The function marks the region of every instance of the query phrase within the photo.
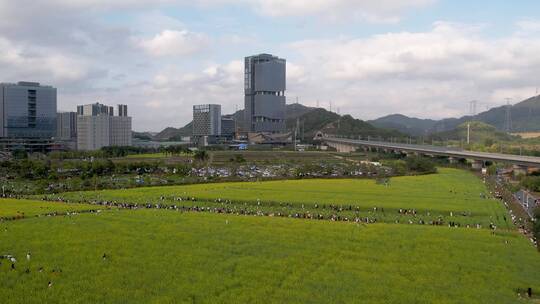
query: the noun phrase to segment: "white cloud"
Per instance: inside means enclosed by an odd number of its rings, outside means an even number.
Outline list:
[[[138,41],[138,45],[151,55],[156,56],[183,56],[192,54],[206,47],[209,43],[209,38],[203,34],[190,32],[186,30],[179,31],[175,30],[163,30],[163,31],[150,39],[142,39]]]
[[[16,22],[19,15],[33,16],[37,13],[50,12],[72,12],[76,11],[95,12],[101,12],[119,10],[127,10],[156,9],[164,7],[182,7],[193,6],[205,8],[212,8],[225,6],[249,7],[261,15],[273,17],[306,16],[317,16],[327,19],[339,20],[343,18],[375,22],[397,22],[406,10],[422,8],[432,4],[439,0],[304,0],[201,0],[197,1],[179,0],[55,0],[0,0],[0,24],[2,19],[9,18],[9,22]],[[26,7],[21,12],[20,7]]]
[[[397,22],[404,10],[424,7],[435,2],[434,0],[380,0],[376,1],[368,0],[258,0],[256,1],[250,1],[260,14],[271,16],[300,16],[319,15],[325,18],[335,19],[339,19],[343,17],[375,22]]]
[[[522,30],[528,32],[540,32],[540,20],[530,19],[525,19],[527,20],[522,20],[517,22],[516,25]]]
[[[540,59],[536,54],[540,53],[540,39],[515,36],[502,39],[489,39],[482,36],[483,26],[436,22],[431,31],[417,33],[403,32],[376,35],[366,38],[341,38],[329,40],[307,40],[289,44],[290,50],[302,59],[295,63],[303,67],[306,76],[302,84],[293,82],[288,84],[290,90],[289,95],[300,95],[305,100],[333,100],[334,104],[341,107],[342,112],[348,112],[368,120],[394,111],[417,116],[440,118],[464,114],[466,110],[466,101],[476,99],[492,104],[504,103],[500,92],[516,92],[511,95],[524,97],[533,95],[536,77],[540,72]]]
[[[91,76],[96,73],[104,73],[92,67],[85,58],[79,57],[74,55],[58,53],[51,49],[36,47],[31,48],[16,44],[7,39],[0,37],[0,67],[2,67],[4,77],[12,79],[36,79],[44,81],[48,83],[52,82],[57,83],[73,83]]]

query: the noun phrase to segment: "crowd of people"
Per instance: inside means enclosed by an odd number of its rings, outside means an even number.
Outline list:
[[[189,196],[174,196],[160,195],[156,202],[135,203],[106,200],[97,200],[93,198],[78,198],[76,203],[86,203],[100,206],[135,210],[140,209],[163,209],[184,212],[205,212],[223,214],[280,217],[304,219],[365,223],[388,222],[441,226],[475,228],[483,228],[483,223],[461,223],[457,217],[471,217],[471,212],[450,212],[449,216],[445,216],[428,211],[421,212],[415,209],[405,209],[389,210],[379,207],[374,207],[370,209],[363,209],[359,206],[350,204],[345,205],[335,204],[298,204],[286,202],[263,202],[258,199],[254,201],[235,201],[228,199],[218,198],[211,200]],[[42,200],[51,200],[68,203],[73,202],[60,196],[45,196]],[[487,226],[494,231],[497,227],[493,222]],[[452,220],[444,220],[448,218]]]

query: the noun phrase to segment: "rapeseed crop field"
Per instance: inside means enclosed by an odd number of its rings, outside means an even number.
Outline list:
[[[441,168],[437,174],[398,177],[392,178],[388,184],[377,184],[374,179],[314,179],[250,182],[216,183],[176,186],[134,188],[125,190],[106,190],[63,193],[59,195],[49,195],[49,199],[62,199],[77,202],[110,201],[129,203],[194,206],[205,206],[217,208],[221,206],[253,212],[280,213],[289,215],[299,213],[323,214],[327,217],[334,214],[350,218],[365,217],[385,222],[427,222],[441,219],[445,222],[455,222],[464,225],[478,225],[486,226],[492,223],[501,228],[511,228],[512,224],[502,203],[490,198],[482,181],[471,173],[463,170]],[[227,205],[223,201],[232,201]]]
[[[511,223],[501,202],[490,198],[482,181],[469,172],[450,169],[440,169],[438,174],[392,178],[388,186],[365,179],[320,179],[249,183],[228,183],[57,194],[46,197],[65,200],[61,202],[14,200],[0,200],[0,215],[32,215],[20,219],[0,221],[0,298],[2,303],[537,303],[524,296],[527,289],[540,290],[540,256],[536,248]],[[118,208],[101,204],[101,199],[125,203]],[[325,215],[321,218],[307,217],[318,212]],[[56,212],[56,216],[34,216]]]
[[[54,203],[35,200],[0,199],[0,218],[24,217],[28,217],[53,213],[55,212],[59,213],[76,212],[101,209],[103,207],[87,204],[67,204],[54,202]]]
[[[336,223],[328,221],[303,221],[291,219],[174,212],[165,210],[110,210],[105,212],[74,216],[33,218],[0,224],[0,253],[17,257],[14,270],[5,259],[0,266],[0,292],[2,303],[296,303],[513,303],[526,302],[518,297],[518,291],[529,287],[540,290],[540,256],[527,240],[515,232],[498,232],[493,234],[487,229],[456,229],[416,225]]]

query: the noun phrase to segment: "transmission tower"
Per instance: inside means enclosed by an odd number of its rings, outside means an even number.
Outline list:
[[[510,133],[512,128],[511,109],[511,98],[506,98],[506,108],[505,127],[505,131],[508,133]]]

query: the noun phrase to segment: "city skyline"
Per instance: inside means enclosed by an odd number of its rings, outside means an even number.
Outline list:
[[[209,1],[189,3],[185,1],[144,1],[122,0],[111,4],[105,1],[28,1],[27,9],[19,10],[26,0],[17,2],[0,0],[0,67],[4,72],[2,82],[35,81],[58,88],[58,111],[73,111],[77,104],[101,101],[107,104],[128,104],[136,131],[159,131],[167,126],[180,127],[192,120],[190,110],[193,104],[219,103],[224,114],[243,108],[243,58],[251,54],[270,53],[287,59],[287,104],[298,100],[304,105],[327,107],[331,101],[334,108],[364,120],[395,113],[424,118],[443,118],[467,114],[469,100],[479,100],[479,111],[488,106],[503,105],[507,97],[517,102],[535,94],[540,81],[536,79],[540,71],[540,62],[536,56],[540,51],[538,2],[522,1],[517,5],[503,1],[450,1],[439,0],[385,1],[383,6],[367,1],[275,1]],[[23,21],[29,15],[34,16],[31,24]]]

